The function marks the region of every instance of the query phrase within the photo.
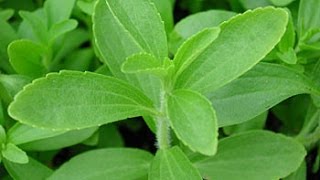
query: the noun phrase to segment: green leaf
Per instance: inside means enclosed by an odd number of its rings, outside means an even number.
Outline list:
[[[306,171],[307,171],[306,163],[307,162],[303,161],[298,169],[294,172],[288,176],[282,179],[285,180],[305,180],[307,179],[307,175]]]
[[[153,157],[150,153],[141,150],[135,149],[113,148],[103,149],[89,151],[79,155],[73,158],[69,161],[64,164],[49,177],[48,180],[58,180],[81,179],[105,179],[106,177],[111,180],[136,179],[146,179],[149,167]]]
[[[44,9],[47,19],[47,23],[49,28],[50,28],[54,25],[68,19],[70,16],[76,0],[67,0],[69,1],[61,0],[46,0],[44,4]]]
[[[53,25],[49,31],[49,35],[51,43],[53,41],[60,36],[70,31],[75,29],[77,27],[78,23],[77,21],[72,19],[67,19],[69,20],[60,21],[62,22]]]
[[[18,123],[17,122],[14,126],[9,129],[8,134],[8,142],[18,145],[25,143],[47,138],[59,135],[65,133],[65,131],[54,131],[46,129],[41,129],[33,127]]]
[[[264,127],[267,119],[268,113],[268,111],[267,111],[243,123],[235,125],[229,126],[224,127],[223,130],[225,134],[230,135],[236,134],[247,131],[252,130],[262,130]]]
[[[47,44],[49,36],[47,30],[47,25],[43,18],[44,13],[41,8],[38,10],[34,12],[22,11],[19,12],[19,14],[23,19],[24,20],[23,22],[28,30],[28,31],[32,32],[32,37],[33,35],[36,39],[36,40],[44,44]],[[22,24],[21,25],[22,27]]]
[[[4,158],[14,163],[23,164],[29,163],[28,162],[29,160],[27,154],[22,150],[15,145],[11,143],[7,143],[9,144],[6,144],[4,150],[3,148],[1,153]]]
[[[315,29],[319,29],[320,27],[320,9],[317,7],[320,7],[320,1],[318,0],[301,0],[300,3],[299,7],[298,20],[298,28],[297,28],[300,39],[301,38],[306,35],[309,31],[311,31]]]
[[[199,173],[195,167],[193,166],[189,160],[181,150],[179,147],[172,147],[174,148],[166,149],[159,149],[151,165],[149,172],[149,180],[181,180],[185,179],[200,180],[202,179]]]
[[[279,179],[288,175],[297,169],[304,159],[306,152],[302,145],[290,138],[282,135],[273,133],[266,131],[251,131],[223,139],[219,143],[218,151],[215,156],[206,158],[195,163],[195,165],[204,177],[208,179],[227,179],[248,180],[246,179],[255,180],[262,180]]]
[[[270,0],[239,0],[239,1],[245,9],[253,9],[261,7],[263,7],[271,5],[271,4]]]
[[[28,125],[56,130],[64,130],[79,129],[91,127],[124,119],[130,117],[145,115],[156,113],[152,106],[152,102],[141,92],[132,86],[122,81],[115,78],[89,72],[65,71],[58,73],[49,73],[46,77],[35,80],[32,84],[26,86],[25,89],[18,94],[13,102],[9,107],[9,115],[24,124]]]
[[[59,135],[53,136],[47,138],[43,138],[23,144],[19,145],[23,150],[30,151],[44,151],[55,150],[71,146],[83,142],[95,133],[97,129],[97,127],[92,127],[94,128],[90,128],[78,130],[69,131],[65,133]]]
[[[189,90],[185,90],[181,89],[172,92],[169,96],[168,100],[167,111],[169,118],[170,123],[172,128],[180,140],[192,150],[199,152],[206,155],[214,155],[216,152],[218,137],[217,119],[213,108],[211,104],[205,97],[198,93]]]
[[[219,26],[219,24],[223,22],[236,15],[236,13],[222,10],[208,10],[210,11],[201,12],[188,16],[177,23],[174,28],[169,37],[169,46],[170,52],[175,54],[182,43],[189,38],[194,35],[206,28],[210,28]]]
[[[83,71],[88,70],[92,61],[95,57],[94,53],[92,49],[93,48],[80,48],[82,49],[72,51],[65,59],[64,63],[63,65],[64,69],[73,70]]]
[[[296,0],[270,0],[271,3],[276,6],[287,6],[288,5],[294,1]]]
[[[121,79],[127,80],[127,81],[143,90],[149,98],[150,98],[155,102],[155,106],[159,106],[160,102],[158,97],[161,86],[160,82],[157,78],[147,74],[139,74],[135,75],[131,74],[124,74],[120,69],[123,62],[130,56],[138,53],[145,52],[151,54],[161,61],[168,56],[167,40],[163,24],[155,6],[150,1],[142,0],[130,1],[120,0],[99,0],[96,5],[93,17],[93,27],[94,37],[101,55],[103,61],[107,63],[113,75]]]
[[[2,144],[6,143],[7,139],[6,131],[5,130],[1,124],[0,127],[0,150],[2,148]]]
[[[7,48],[7,47],[9,44],[9,43],[18,38],[17,34],[11,25],[5,21],[1,19],[0,20],[0,59],[0,69],[4,70],[8,73],[14,73],[14,72],[8,61]]]
[[[0,19],[5,20],[3,21],[8,21],[14,14],[14,10],[12,9],[6,9],[4,10],[0,10]]]
[[[152,73],[165,75],[166,71],[165,69],[160,66],[162,66],[160,61],[153,56],[153,55],[145,53],[140,53],[131,56],[126,59],[126,61],[122,64],[121,68],[122,72],[127,73]]]
[[[21,180],[26,179],[26,176],[28,179],[37,180],[42,180],[48,177],[52,174],[53,171],[44,165],[40,163],[32,158],[29,157],[29,162],[25,164],[19,164],[4,160],[4,165],[11,177],[17,180]]]
[[[12,67],[20,74],[21,74],[33,77],[39,77],[46,73],[48,71],[47,70],[44,64],[45,57],[44,56],[46,50],[45,49],[42,45],[32,42],[34,41],[27,40],[21,39],[23,40],[18,40],[14,41],[9,45],[8,49],[8,53]]]
[[[124,145],[124,140],[121,135],[117,128],[117,126],[113,124],[106,124],[108,125],[101,126],[99,129],[98,146],[98,148],[116,147],[123,147]]]
[[[32,81],[32,80],[30,77],[22,75],[14,74],[7,75],[5,74],[0,74],[0,97],[8,104],[12,101],[14,96],[21,90],[22,90],[23,86],[24,86]]]
[[[209,95],[210,98],[217,113],[219,127],[221,127],[236,124],[246,121],[253,118],[282,101],[294,95],[306,93],[319,93],[319,90],[315,88],[310,80],[302,74],[290,68],[281,65],[266,63],[259,63],[255,67],[239,78],[231,83]]]
[[[94,10],[94,6],[95,2],[96,1],[88,2],[84,0],[82,1],[77,1],[77,5],[81,10],[82,11],[88,15],[92,16]]]
[[[173,8],[171,0],[151,0],[155,5],[157,9],[160,14],[165,26],[166,32],[168,33],[172,31],[174,22],[173,17]]]
[[[196,60],[199,55],[205,51],[205,50],[209,45],[213,43],[213,42],[218,36],[220,32],[220,28],[207,28],[209,29],[205,29],[202,31],[193,36],[184,42],[178,50],[175,56],[173,61],[176,69],[175,70],[175,76],[177,77],[195,60]]]
[[[259,62],[263,57],[269,53],[272,49],[280,40],[285,31],[288,18],[287,12],[281,9],[277,9],[270,7],[265,8],[261,8],[239,15],[224,23],[220,26],[221,31],[217,39],[191,63],[188,67],[179,77],[176,82],[175,88],[182,88],[191,89],[206,94],[210,93],[235,79],[247,71]],[[273,28],[269,28],[271,23]],[[260,34],[264,31],[264,35]]]

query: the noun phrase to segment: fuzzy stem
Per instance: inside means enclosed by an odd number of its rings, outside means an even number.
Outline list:
[[[162,91],[160,97],[160,111],[162,115],[161,115],[156,118],[157,122],[157,130],[156,134],[157,140],[157,144],[159,149],[165,149],[170,147],[170,130],[166,113],[166,95],[165,91]]]

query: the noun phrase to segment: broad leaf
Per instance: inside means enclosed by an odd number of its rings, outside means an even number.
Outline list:
[[[319,93],[319,90],[314,88],[312,82],[306,77],[300,73],[294,70],[281,65],[265,63],[259,63],[258,65],[236,80],[208,96],[216,110],[217,114],[219,127],[236,124],[249,120],[260,114],[280,102],[294,95],[305,93]]]
[[[9,45],[8,49],[8,53],[12,67],[20,74],[21,74],[33,77],[39,77],[46,73],[47,71],[45,64],[46,59],[45,54],[45,47],[32,41],[21,39],[23,40],[18,40],[14,41]]]
[[[134,87],[122,81],[115,78],[88,72],[83,73],[75,71],[62,71],[59,73],[50,73],[45,78],[41,78],[35,81],[18,94],[13,102],[9,107],[9,115],[24,124],[33,126],[58,130],[64,130],[79,129],[96,126],[103,124],[112,122],[131,117],[146,115],[153,113],[152,103],[144,94]]]
[[[205,51],[208,46],[213,43],[213,42],[218,36],[220,32],[220,28],[208,28],[198,33],[190,38],[182,44],[175,56],[173,61],[175,65],[175,75],[176,77],[180,75],[194,60],[196,60],[199,55]]]
[[[96,132],[97,128],[93,127],[94,128],[89,128],[78,130],[69,131],[65,133],[59,135],[53,136],[46,138],[41,138],[41,139],[22,144],[19,145],[20,148],[27,151],[44,151],[55,150],[71,146],[77,144],[81,143],[89,138]]]
[[[188,16],[180,21],[176,24],[173,31],[171,32],[169,40],[169,46],[170,52],[175,54],[182,43],[189,38],[194,35],[206,28],[217,27],[221,23],[236,15],[236,13],[228,11],[220,10],[208,10],[210,11],[201,12]]]
[[[49,31],[49,35],[50,41],[53,41],[60,36],[76,28],[78,24],[79,23],[75,20],[69,19],[53,25]]]
[[[176,82],[175,88],[182,88],[191,89],[206,94],[210,93],[235,79],[247,71],[259,62],[280,40],[285,31],[288,18],[287,12],[281,9],[277,9],[270,7],[258,9],[239,15],[224,23],[220,26],[221,31],[217,39],[211,44],[188,67],[180,76]],[[273,28],[270,28],[271,23]],[[263,35],[260,34],[263,30]]]
[[[70,16],[73,8],[75,4],[76,0],[66,0],[68,1],[62,0],[46,0],[44,4],[44,9],[47,19],[48,27],[52,27],[53,25],[61,22],[68,19]]]
[[[8,134],[8,142],[12,143],[16,145],[17,145],[38,140],[47,138],[65,133],[65,131],[54,131],[46,129],[41,129],[33,127],[18,123],[16,123],[13,127],[9,129]]]
[[[14,163],[24,164],[28,163],[29,160],[27,154],[22,150],[13,144],[11,143],[7,143],[9,144],[4,145],[4,149],[2,149],[1,153],[3,157],[9,161],[13,162]]]
[[[300,38],[301,38],[306,35],[309,31],[311,31],[315,29],[319,29],[320,27],[320,9],[317,7],[320,7],[320,1],[318,0],[301,0],[300,3],[299,7],[298,22],[298,31]]]
[[[113,148],[103,149],[89,151],[79,155],[73,158],[69,161],[64,164],[49,177],[48,180],[58,180],[81,179],[87,180],[92,179],[105,179],[106,177],[111,180],[136,179],[146,179],[149,167],[153,157],[152,155],[145,151],[135,149]]]
[[[211,104],[205,97],[198,93],[188,90],[184,90],[180,89],[172,92],[169,96],[168,100],[167,111],[169,118],[170,123],[172,128],[180,140],[192,150],[199,152],[206,155],[214,155],[216,152],[218,138],[217,140],[218,135],[217,120],[214,109],[213,109]]]
[[[53,171],[44,165],[33,159],[29,157],[29,162],[26,164],[19,164],[4,160],[4,165],[11,177],[17,180],[21,180],[26,179],[26,176],[28,179],[37,180],[42,180],[48,177],[52,174]]]
[[[174,25],[173,18],[173,7],[171,3],[171,0],[151,0],[155,5],[157,9],[160,14],[165,26],[166,32],[169,33],[170,33],[173,28],[173,23]]]
[[[202,179],[199,173],[182,151],[179,147],[174,147],[170,149],[160,149],[153,160],[149,171],[149,180],[172,180],[185,179],[200,180]]]
[[[149,1],[143,0],[130,1],[124,0],[99,0],[95,7],[95,10],[93,16],[93,30],[95,39],[103,61],[107,63],[113,75],[117,77],[128,81],[132,84],[140,88],[154,101],[156,106],[159,104],[158,96],[161,85],[159,80],[147,74],[141,74],[135,75],[122,73],[120,68],[126,58],[134,54],[145,52],[154,56],[161,61],[168,55],[168,51],[165,31],[164,26],[154,4]]]
[[[205,158],[195,163],[196,166],[204,177],[208,179],[227,179],[248,180],[246,179],[255,180],[262,180],[279,179],[288,175],[297,169],[304,159],[306,152],[303,146],[294,140],[279,134],[275,134],[267,131],[252,131],[226,138],[220,141],[217,154],[212,157]]]

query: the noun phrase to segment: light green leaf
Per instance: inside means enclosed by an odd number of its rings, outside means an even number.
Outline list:
[[[14,41],[9,45],[8,49],[8,53],[12,67],[20,74],[21,74],[33,77],[39,77],[46,73],[48,71],[47,70],[44,64],[45,58],[45,47],[32,41],[21,39],[23,40],[18,40]]]
[[[247,179],[254,180],[262,180],[279,179],[288,175],[297,169],[304,159],[306,152],[302,145],[290,138],[282,135],[273,133],[266,131],[251,131],[223,139],[219,142],[218,153],[214,156],[203,159],[195,163],[195,165],[204,177],[208,179],[223,179],[230,180],[228,179],[247,180]]]
[[[210,95],[209,96],[217,113],[219,127],[221,127],[236,124],[246,121],[253,118],[282,101],[294,95],[306,93],[319,93],[319,90],[314,89],[312,82],[307,77],[296,71],[282,65],[263,63],[259,63],[258,65],[236,80],[215,92]]]
[[[152,73],[156,74],[165,75],[166,73],[166,69],[162,67],[161,62],[162,61],[160,61],[150,54],[144,53],[140,53],[131,56],[127,58],[125,62],[122,64],[121,68],[122,72],[127,73]]]
[[[48,180],[59,180],[82,179],[88,180],[91,179],[105,179],[106,177],[110,180],[138,179],[146,179],[149,167],[153,157],[150,153],[141,150],[135,149],[113,148],[103,149],[89,151],[79,155],[73,158],[69,161],[64,164],[49,177]]]
[[[185,90],[181,89],[172,92],[169,96],[168,100],[167,111],[169,118],[170,123],[172,128],[180,140],[192,150],[199,152],[206,155],[214,155],[216,152],[218,137],[217,119],[213,108],[211,104],[205,97],[198,93],[189,90]]]
[[[235,79],[247,71],[259,62],[263,57],[269,53],[272,49],[280,40],[285,31],[288,18],[287,12],[281,9],[276,9],[272,7],[268,7],[266,8],[261,8],[239,15],[224,23],[220,26],[221,31],[217,39],[191,63],[188,67],[179,77],[176,82],[175,88],[182,88],[191,89],[206,94],[212,92]],[[270,28],[271,23],[273,28]],[[260,34],[264,31],[263,35]]]
[[[188,16],[177,23],[174,28],[169,37],[169,46],[170,52],[175,54],[182,43],[189,38],[194,35],[206,28],[217,27],[221,23],[236,15],[236,13],[222,10],[208,10],[210,11],[201,12]]]
[[[24,124],[28,125],[56,130],[64,130],[79,129],[96,126],[120,120],[127,118],[155,113],[151,102],[142,92],[130,85],[122,81],[115,78],[89,72],[65,71],[58,73],[49,73],[46,77],[35,80],[32,84],[28,85],[16,96],[14,101],[9,107],[9,115]]]
[[[307,170],[306,163],[307,162],[303,161],[298,169],[294,172],[288,176],[282,179],[285,180],[306,180],[307,178]]]
[[[23,144],[19,145],[20,148],[27,151],[44,151],[55,150],[71,146],[82,142],[87,139],[95,133],[97,129],[97,127],[92,127],[94,128],[90,128],[78,130],[69,131],[65,133],[59,135],[53,136],[47,138],[43,138]]]
[[[66,0],[68,1],[62,0],[46,0],[44,4],[44,9],[47,19],[47,23],[49,28],[51,28],[53,25],[61,22],[68,19],[70,16],[73,8],[75,4],[76,0]]]
[[[263,7],[271,5],[271,4],[270,0],[239,0],[239,1],[245,9],[253,9],[261,7]]]
[[[176,77],[180,75],[193,61],[197,59],[197,58],[209,45],[213,43],[213,42],[218,36],[220,32],[220,28],[208,28],[198,33],[190,38],[181,45],[176,54],[173,61],[175,65],[175,75]]]
[[[8,104],[12,101],[14,96],[21,90],[22,90],[23,86],[24,86],[32,81],[32,78],[31,78],[27,76],[15,74],[5,75],[7,74],[0,74],[0,97]]]
[[[77,5],[81,10],[82,11],[87,14],[91,16],[92,16],[94,9],[94,7],[95,1],[88,2],[84,0],[80,1],[77,1]]]
[[[78,22],[77,21],[72,19],[67,19],[69,20],[65,20],[53,25],[50,29],[49,32],[49,37],[51,42],[53,41],[60,36],[76,28],[78,24]]]
[[[3,9],[5,10],[0,10],[0,19],[5,20],[3,21],[8,21],[14,14],[14,10],[12,9]]]
[[[1,153],[4,158],[14,163],[23,164],[29,163],[28,162],[29,160],[27,154],[22,150],[13,144],[11,143],[7,143],[9,144],[6,144],[4,149],[2,149]]]
[[[202,179],[198,171],[197,170],[191,163],[179,147],[172,147],[174,148],[166,149],[159,149],[151,165],[149,172],[149,180],[184,180],[189,179],[196,180],[200,180]]]
[[[53,171],[44,165],[33,159],[29,157],[29,162],[25,164],[19,164],[4,160],[4,165],[10,176],[16,180],[23,180],[27,178],[27,179],[38,180],[42,180],[48,177],[52,174]]]
[[[289,20],[287,26],[286,32],[285,33],[281,39],[278,45],[277,46],[280,52],[285,52],[289,50],[290,49],[294,48],[296,42],[295,41],[296,36],[295,29],[292,16],[290,10],[286,9],[289,14]]]
[[[155,6],[150,1],[142,0],[131,1],[123,0],[99,0],[95,7],[95,10],[93,16],[93,27],[94,37],[101,55],[103,61],[107,63],[113,75],[127,81],[143,90],[147,96],[155,102],[155,106],[159,106],[160,102],[158,97],[161,86],[160,82],[157,78],[147,74],[124,74],[120,69],[123,62],[130,56],[138,53],[145,52],[151,54],[161,61],[168,56],[167,40],[163,24]]]
[[[18,123],[17,122],[14,126],[9,129],[8,134],[8,142],[18,145],[25,143],[34,141],[51,137],[59,135],[65,133],[65,131],[54,131],[46,129],[41,129],[33,127]]]
[[[47,25],[43,17],[44,13],[41,8],[38,10],[34,12],[22,11],[19,12],[19,14],[23,19],[24,20],[21,25],[22,27],[24,22],[26,27],[27,31],[31,32],[34,37],[40,42],[47,45],[49,36],[47,30]]]
[[[271,3],[276,6],[287,6],[288,5],[294,1],[296,0],[270,0]]]
[[[315,29],[319,29],[320,27],[320,9],[317,7],[320,7],[320,1],[318,0],[301,0],[300,3],[299,7],[298,20],[298,28],[297,28],[300,39],[301,38],[306,35],[309,31],[311,31]]]
[[[155,5],[159,13],[160,13],[161,17],[164,22],[165,28],[167,33],[170,33],[172,31],[174,22],[173,21],[173,8],[171,0],[151,0]]]

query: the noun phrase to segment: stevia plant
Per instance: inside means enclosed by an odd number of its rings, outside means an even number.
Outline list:
[[[8,111],[0,114],[1,124],[0,128],[1,160],[13,179],[108,179],[273,179],[297,177],[304,173],[306,151],[318,146],[319,138],[319,63],[318,10],[319,0],[294,2],[290,1],[256,1],[230,1],[231,6],[236,9],[240,5],[247,9],[256,8],[240,14],[228,11],[212,10],[187,17],[173,28],[172,13],[172,1],[146,0],[97,0],[93,8],[93,2],[77,1],[78,11],[74,12],[75,16],[87,26],[93,28],[87,31],[76,28],[77,22],[69,18],[76,1],[61,1],[47,0],[43,7],[31,13],[23,11],[19,13],[23,19],[17,34],[6,18],[1,19],[5,33],[14,35],[6,39],[4,47],[8,46],[8,54],[2,53],[5,59],[7,55],[10,62],[3,62],[0,67],[6,74],[0,75],[2,108]],[[59,149],[79,143],[96,144],[97,137],[107,141],[113,141],[114,122],[140,116],[155,134],[157,151],[154,155],[144,150],[129,148],[106,148],[90,150],[74,157],[54,171],[31,157],[29,151],[43,151]],[[272,107],[272,112],[286,125],[282,132],[293,137],[262,130],[268,111]],[[93,60],[93,52],[104,64],[95,72],[82,72]],[[291,119],[288,104],[301,109],[294,118],[301,117],[298,124]],[[78,48],[84,42],[91,42],[92,48]],[[286,9],[268,6],[285,6],[291,3]],[[293,14],[299,8],[297,22]],[[3,16],[10,16],[9,10]],[[100,135],[110,135],[107,139]],[[299,94],[309,94],[292,97]]]

